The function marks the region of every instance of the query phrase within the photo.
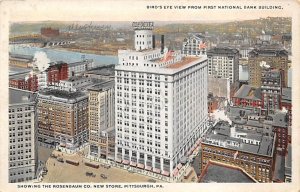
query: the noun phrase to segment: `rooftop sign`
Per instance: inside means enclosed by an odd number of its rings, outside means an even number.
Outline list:
[[[133,22],[132,25],[135,30],[152,30],[154,26],[154,22]]]

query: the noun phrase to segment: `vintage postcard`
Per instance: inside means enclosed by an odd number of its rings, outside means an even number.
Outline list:
[[[299,69],[299,32],[300,26],[299,1],[292,0],[282,1],[203,1],[188,0],[168,1],[129,0],[119,1],[54,1],[49,2],[43,1],[4,1],[0,2],[1,26],[1,109],[1,178],[0,191],[132,191],[167,191],[171,190],[186,191],[214,191],[218,190],[239,191],[299,191],[299,122],[295,114],[299,114],[299,89],[297,73]]]

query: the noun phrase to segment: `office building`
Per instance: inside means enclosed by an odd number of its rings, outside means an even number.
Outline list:
[[[91,59],[87,60],[89,59],[83,59],[85,60],[71,63],[68,64],[68,76],[69,78],[73,76],[80,75],[87,71],[88,70],[93,69],[91,68],[95,68],[95,65],[93,60]]]
[[[207,60],[205,56],[200,57],[190,56],[184,57],[177,51],[170,51],[165,48],[164,43],[164,35],[161,39],[161,48],[156,48],[152,37],[153,22],[134,22],[133,26],[135,30],[135,50],[119,50],[119,64],[115,68],[115,100],[116,104],[115,109],[116,141],[116,161],[125,164],[129,164],[133,166],[167,176],[173,176],[172,171],[195,143],[206,131],[206,126],[208,110],[207,103]]]
[[[261,80],[261,86],[262,106],[262,114],[265,115],[270,114],[274,114],[276,110],[282,109],[281,108],[282,92],[282,88],[284,84],[282,76],[283,76],[283,71],[274,70],[270,69],[265,69],[262,71]]]
[[[206,39],[203,35],[199,34],[191,34],[186,38],[185,38],[183,42],[182,53],[183,54],[187,56],[189,55],[192,56],[197,56],[206,55],[207,48],[207,44]]]
[[[239,51],[236,49],[234,49],[226,47],[216,47],[207,51],[208,65],[208,74],[216,78],[229,78],[231,84],[239,80]]]
[[[259,182],[271,182],[273,177],[274,166],[275,160],[274,162],[275,145],[276,135],[272,133],[272,129],[263,129],[263,131],[259,131],[255,129],[250,129],[238,127],[228,124],[230,123],[220,120],[205,137],[202,141],[202,155],[201,166],[203,171],[210,162],[218,162],[241,168],[254,179]]]
[[[288,53],[286,50],[273,48],[258,48],[260,49],[255,49],[250,52],[249,53],[249,58],[248,62],[249,68],[249,85],[256,87],[260,87],[262,82],[261,80],[262,74],[263,69],[266,67],[273,68],[271,69],[283,70],[284,72],[282,77],[284,84],[283,82],[283,87],[287,87],[288,78]]]
[[[59,90],[49,89],[45,89],[40,91],[39,90],[38,99],[38,140],[45,143],[55,145],[59,145],[66,148],[73,149],[88,141],[88,97],[85,93],[81,92],[71,92]]]
[[[8,158],[9,162],[9,183],[24,182],[32,180],[36,177],[37,164],[38,160],[37,156],[36,133],[37,126],[36,103],[36,94],[32,92],[13,88],[9,88],[9,129],[9,154]]]
[[[108,81],[101,83],[88,88],[89,96],[89,155],[101,158],[109,159],[114,160],[115,142],[115,104],[114,85],[114,81]]]

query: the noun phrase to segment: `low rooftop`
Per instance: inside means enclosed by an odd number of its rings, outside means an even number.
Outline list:
[[[225,121],[220,121],[208,132],[203,141],[203,143],[211,145],[216,145],[220,147],[246,152],[254,154],[262,155],[267,156],[272,156],[273,152],[273,145],[275,141],[273,137],[264,135],[261,132],[253,130],[249,130],[236,127],[235,130],[236,133],[246,133],[246,138],[248,139],[252,139],[260,141],[260,143],[259,144],[255,144],[245,143],[243,142],[242,138],[232,137],[231,134],[231,130],[230,130],[232,126],[227,122]],[[230,141],[234,141],[239,143],[239,146],[234,146],[226,144],[227,142],[232,142]],[[224,146],[216,143],[211,141],[212,140],[216,140],[222,142],[220,143],[225,143],[225,145]]]
[[[249,85],[243,84],[241,88],[234,94],[234,97],[238,98],[247,99],[257,100],[261,100],[262,96],[261,94],[261,90],[260,88],[256,88]]]
[[[200,183],[253,183],[256,182],[252,179],[241,170],[240,169],[228,167],[213,163],[209,163],[207,168],[207,172],[203,175],[200,181]]]
[[[258,55],[267,56],[288,56],[288,52],[286,50],[278,48],[265,47],[263,48],[257,48],[253,50],[250,53],[249,51],[249,56],[260,56]]]
[[[9,53],[9,57],[13,59],[20,59],[31,60],[29,61],[33,60],[34,57],[31,55],[18,54],[14,53]]]
[[[277,180],[284,181],[285,167],[285,159],[284,157],[280,155],[276,155],[275,166],[273,180]]]
[[[237,54],[239,51],[236,49],[231,48],[227,47],[215,47],[207,51],[207,55],[212,54]]]
[[[39,90],[39,95],[52,96],[65,99],[75,99],[81,97],[86,96],[86,94],[82,92],[72,92],[61,90],[54,89],[50,89],[46,88],[48,89],[44,89],[40,91]]]
[[[292,92],[291,88],[282,88],[282,102],[291,103],[292,99]]]
[[[101,91],[107,89],[114,88],[114,81],[107,81],[103,80],[101,83],[94,85],[88,88],[88,90],[93,91]]]
[[[37,94],[36,93],[25,90],[17,89],[13,88],[9,88],[9,104],[16,104],[27,103],[34,102],[36,98]]]

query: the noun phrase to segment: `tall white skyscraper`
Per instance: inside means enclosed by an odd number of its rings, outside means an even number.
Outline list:
[[[115,113],[116,139],[115,158],[117,162],[120,162],[158,173],[168,176],[173,176],[172,171],[180,161],[184,157],[194,144],[206,131],[207,111],[207,61],[206,56],[200,57],[191,56],[187,57],[183,57],[179,51],[168,51],[164,46],[164,41],[162,36],[161,48],[155,48],[155,39],[152,34],[153,22],[134,22],[133,26],[135,30],[135,46],[136,50],[119,50],[118,54],[119,58],[119,64],[115,68]]]
[[[36,99],[37,95],[33,92],[13,88],[9,88],[9,182],[12,183],[20,182],[24,182],[32,180],[36,177],[37,163],[38,159],[37,155],[36,134],[37,126]]]

